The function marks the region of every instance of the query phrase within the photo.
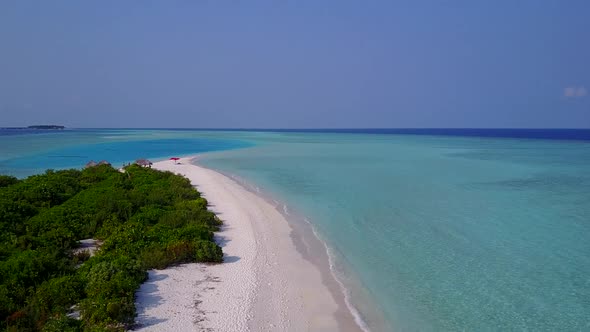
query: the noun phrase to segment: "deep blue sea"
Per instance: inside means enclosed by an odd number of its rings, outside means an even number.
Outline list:
[[[108,130],[100,129],[0,135],[0,172],[23,177],[48,168],[81,167],[90,159],[124,163],[139,158],[160,158],[206,152],[200,160],[204,165],[236,176],[258,187],[307,219],[330,249],[335,273],[345,285],[351,302],[372,330],[424,331],[487,330],[572,331],[590,330],[590,130],[539,130],[419,129],[270,131]]]

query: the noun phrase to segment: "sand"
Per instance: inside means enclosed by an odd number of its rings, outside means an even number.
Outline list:
[[[191,164],[192,158],[182,158],[177,165],[171,161],[155,162],[154,169],[167,170],[186,176],[210,203],[210,209],[223,220],[224,225],[216,237],[224,252],[224,263],[215,265],[199,264],[187,264],[162,270],[149,271],[149,280],[142,285],[137,294],[137,330],[149,331],[326,331],[359,330],[351,316],[343,306],[342,296],[338,294],[338,290],[326,282],[326,272],[305,258],[295,246],[290,225],[277,208],[259,196],[249,191],[232,179],[210,169]]]
[[[80,254],[83,252],[89,252],[87,253],[91,256],[90,257],[94,256],[99,249],[102,243],[101,241],[94,239],[89,238],[91,239],[86,239],[80,240],[80,247],[73,250],[73,254]]]

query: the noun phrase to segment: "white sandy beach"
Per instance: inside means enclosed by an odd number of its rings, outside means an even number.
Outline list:
[[[342,301],[334,291],[329,289],[322,280],[322,272],[298,252],[291,238],[291,227],[278,210],[262,198],[249,191],[233,180],[217,172],[191,164],[191,158],[182,158],[179,165],[169,161],[155,162],[154,167],[161,170],[167,170],[184,175],[190,180],[210,203],[210,208],[225,222],[222,230],[217,233],[217,241],[223,248],[226,262],[217,265],[187,264],[163,270],[150,271],[148,281],[142,285],[137,294],[138,330],[145,331],[327,331],[358,330],[350,314],[343,314]]]

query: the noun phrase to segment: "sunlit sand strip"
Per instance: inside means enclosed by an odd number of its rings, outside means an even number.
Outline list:
[[[215,265],[189,264],[158,271],[150,271],[150,278],[137,293],[138,331],[189,331],[193,330],[230,331],[336,331],[342,330],[334,315],[338,307],[331,293],[322,282],[320,271],[297,251],[290,237],[292,228],[276,208],[257,195],[247,190],[230,178],[211,170],[190,164],[190,158],[184,158],[177,164],[171,161],[155,162],[154,168],[171,171],[184,175],[191,181],[210,203],[210,208],[225,222],[222,231],[216,234],[225,254],[225,263]]]

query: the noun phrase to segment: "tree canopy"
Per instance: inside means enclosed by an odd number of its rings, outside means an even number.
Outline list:
[[[139,285],[146,280],[148,269],[165,267],[186,262],[221,262],[223,255],[220,247],[214,242],[213,232],[219,229],[221,222],[207,207],[207,202],[185,177],[133,165],[120,172],[106,164],[81,170],[48,171],[22,180],[7,176],[0,176],[0,318],[6,331],[121,331],[133,324],[135,315],[134,296]],[[80,240],[89,238],[101,240],[102,246],[95,256],[74,251],[80,244]],[[79,311],[80,319],[72,318],[73,311]]]

